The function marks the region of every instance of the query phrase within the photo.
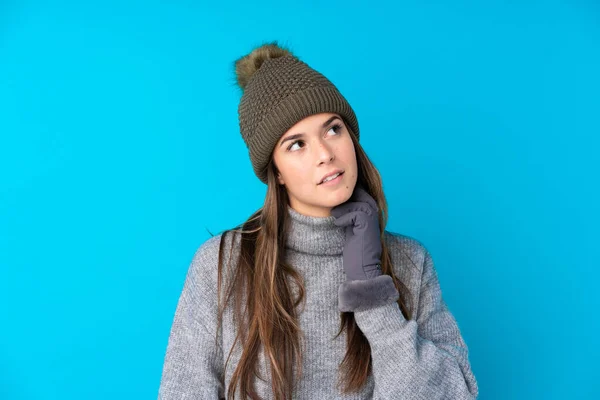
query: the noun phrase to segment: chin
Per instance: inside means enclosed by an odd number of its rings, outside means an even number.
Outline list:
[[[335,198],[333,201],[332,207],[336,206],[345,202],[350,199],[353,193],[353,188],[348,187],[350,188],[346,189],[344,188],[335,193]]]

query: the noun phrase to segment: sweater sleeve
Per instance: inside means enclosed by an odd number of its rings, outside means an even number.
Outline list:
[[[216,235],[200,247],[194,256],[188,271],[178,302],[170,332],[163,368],[158,397],[159,400],[182,399],[217,399],[224,398],[222,340],[220,335],[215,341],[217,316],[216,291],[213,285],[212,273],[216,266],[219,241]]]
[[[469,363],[467,346],[463,340],[456,321],[443,299],[439,282],[432,258],[426,249],[421,274],[421,281],[416,319],[406,320],[395,301],[365,310],[354,312],[356,323],[367,338],[371,347],[375,387],[373,399],[454,399],[476,399],[478,395],[478,385]]]

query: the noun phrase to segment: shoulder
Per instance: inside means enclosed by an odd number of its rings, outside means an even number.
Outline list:
[[[239,245],[241,235],[235,232],[229,231],[225,231],[224,233],[220,233],[213,236],[201,243],[194,253],[192,262],[195,263],[201,264],[213,262],[218,259],[220,248],[223,247],[223,255],[226,256],[233,250],[235,252]]]
[[[388,249],[396,276],[412,291],[418,292],[422,278],[425,265],[429,252],[425,245],[416,238],[403,234],[386,230],[384,233],[385,242]]]
[[[214,235],[203,242],[198,246],[194,253],[187,272],[187,281],[194,286],[212,287],[216,288],[218,272],[219,253],[222,252],[222,262],[228,265],[232,265],[231,261],[239,252],[240,235],[230,231]]]
[[[218,253],[223,234],[219,234],[209,238],[200,244],[197,248],[193,256],[192,262],[198,263],[202,263],[204,261],[212,260],[216,256],[218,256]]]
[[[417,269],[421,270],[428,252],[426,246],[416,238],[403,234],[386,230],[384,234],[386,244],[391,255],[395,260],[407,263],[414,264]]]

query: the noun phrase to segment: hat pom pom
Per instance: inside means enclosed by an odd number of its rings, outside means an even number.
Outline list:
[[[291,51],[279,45],[278,45],[276,41],[264,44],[256,48],[246,55],[234,61],[237,84],[243,91],[252,77],[261,66],[265,60],[270,59],[277,58],[288,55],[292,55]]]

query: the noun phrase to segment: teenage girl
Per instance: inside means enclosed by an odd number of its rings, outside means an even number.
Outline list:
[[[212,237],[199,247],[190,265],[171,328],[158,399],[262,399],[476,399],[479,388],[469,362],[468,351],[456,321],[444,301],[431,255],[420,241],[405,235],[386,231],[387,207],[380,176],[360,145],[358,120],[348,102],[327,78],[275,42],[261,46],[235,61],[237,81],[243,92],[238,110],[240,128],[256,176],[268,186],[263,206],[241,225]]]

